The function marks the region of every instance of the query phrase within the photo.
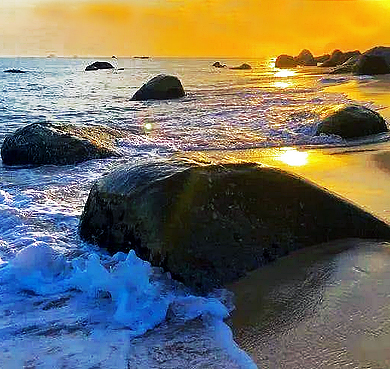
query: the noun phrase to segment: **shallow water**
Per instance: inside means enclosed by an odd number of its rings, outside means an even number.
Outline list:
[[[194,299],[184,287],[176,284],[158,270],[124,255],[113,257],[79,239],[77,232],[78,221],[91,186],[102,174],[123,163],[188,151],[301,145],[316,147],[346,145],[339,137],[314,136],[317,122],[324,112],[351,101],[338,91],[329,92],[325,88],[355,81],[352,77],[326,78],[314,68],[301,69],[295,72],[278,71],[266,60],[247,60],[254,68],[250,71],[219,70],[210,66],[215,60],[199,59],[119,59],[118,63],[125,71],[110,71],[84,72],[84,67],[95,60],[33,58],[10,59],[4,58],[0,60],[0,70],[16,68],[28,71],[24,74],[0,73],[0,144],[6,135],[29,123],[45,121],[116,127],[124,137],[116,142],[116,149],[124,155],[120,158],[89,161],[78,165],[12,168],[0,164],[0,317],[0,367],[98,367],[184,367],[193,354],[193,367],[250,367],[254,365],[249,358],[235,346],[229,329],[223,322],[233,307],[224,293],[219,292],[205,299]],[[141,84],[161,72],[179,76],[187,92],[186,98],[171,101],[134,102],[129,99]],[[224,60],[229,65],[240,65],[243,60]],[[173,333],[177,339],[174,347],[168,345]],[[161,359],[171,349],[171,359]],[[375,140],[388,140],[386,134]],[[369,100],[364,105],[374,106]]]

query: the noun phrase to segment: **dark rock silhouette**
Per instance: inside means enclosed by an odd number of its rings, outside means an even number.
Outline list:
[[[103,69],[113,69],[114,67],[109,62],[105,62],[97,61],[92,64],[87,66],[85,69],[85,71],[93,71]]]
[[[22,74],[27,72],[17,69],[7,69],[9,70],[4,70],[4,73],[9,73]]]
[[[221,64],[221,63],[217,61],[218,62],[215,62],[212,66],[216,67],[217,68],[225,68],[226,66],[225,64]]]
[[[242,65],[234,67],[230,67],[229,69],[236,70],[249,70],[253,68],[248,64],[247,63],[243,63]]]
[[[361,57],[360,55],[355,55],[348,59],[347,61],[340,65],[336,67],[332,70],[328,73],[330,74],[343,74],[350,73],[354,72],[357,63]]]
[[[185,92],[181,83],[179,79],[175,76],[165,75],[161,74],[153,78],[142,86],[134,95],[131,100],[149,100],[153,99],[155,100],[172,99],[179,98],[185,96]]]
[[[297,57],[295,57],[295,61],[296,61],[298,65],[305,66],[316,66],[317,64],[317,63],[314,58],[314,57],[310,51],[306,49],[303,49]]]
[[[361,55],[360,51],[356,50],[357,51],[351,51],[344,53],[339,50],[334,50],[332,53],[330,58],[321,65],[323,67],[335,67],[342,64],[352,57],[357,55]]]
[[[352,71],[357,75],[373,75],[390,74],[390,65],[386,61],[386,59],[381,56],[373,55],[362,55],[356,63]]]
[[[196,165],[170,160],[161,160],[119,168],[97,181],[91,190],[80,220],[79,231],[81,238],[107,248],[110,253],[134,249],[138,256],[171,272],[172,276],[197,290],[206,291],[236,280],[247,272],[299,248],[335,239],[352,237],[386,239],[390,237],[389,226],[353,205],[294,175],[281,170],[252,164]]]
[[[275,67],[280,68],[292,68],[297,66],[298,65],[297,62],[294,57],[293,57],[289,55],[283,54],[278,56],[275,62]]]
[[[389,131],[388,130],[386,123],[379,113],[364,107],[352,105],[343,108],[325,118],[318,126],[316,134],[318,135],[322,133],[337,135],[347,139],[376,134]]]
[[[6,137],[1,148],[1,155],[4,164],[9,165],[40,165],[49,164],[62,165],[78,163],[86,160],[93,159],[104,158],[117,155],[113,149],[112,144],[118,133],[114,130],[102,127],[79,127],[68,125],[60,125],[48,123],[33,123],[17,130],[12,134]]]
[[[314,59],[316,63],[316,64],[323,63],[329,59],[330,57],[330,55],[329,54],[325,54],[320,56],[314,57]]]

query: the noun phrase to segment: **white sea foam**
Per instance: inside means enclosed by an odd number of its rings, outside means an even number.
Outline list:
[[[26,345],[37,348],[44,344],[44,338],[53,335],[67,347],[62,349],[57,359],[50,354],[39,353],[39,363],[47,367],[72,352],[79,366],[83,359],[78,355],[93,351],[98,360],[106,360],[107,351],[103,342],[100,353],[97,344],[88,347],[80,336],[82,332],[89,331],[87,341],[91,340],[95,342],[109,338],[115,347],[121,346],[123,361],[127,356],[131,338],[142,335],[165,321],[169,309],[170,319],[184,322],[198,318],[202,319],[204,326],[215,340],[215,345],[225,352],[238,367],[247,368],[256,367],[247,354],[238,348],[233,339],[230,329],[223,321],[229,314],[229,309],[216,297],[201,297],[189,295],[176,283],[167,284],[168,278],[157,269],[152,267],[149,263],[138,258],[132,250],[127,254],[118,253],[111,257],[106,255],[90,252],[85,255],[69,260],[42,241],[30,245],[20,251],[8,263],[0,262],[0,277],[1,295],[3,302],[0,307],[2,313],[14,309],[15,315],[0,330],[3,341],[2,347],[19,349]],[[30,297],[25,297],[23,309],[21,305],[20,293],[27,293]],[[84,347],[82,351],[73,352],[75,342]],[[77,339],[69,338],[69,330],[77,333]],[[9,359],[2,364],[13,365],[17,362]],[[26,351],[25,361],[34,354]],[[24,316],[17,314],[20,310],[24,311]],[[12,325],[20,327],[16,330],[12,329]]]

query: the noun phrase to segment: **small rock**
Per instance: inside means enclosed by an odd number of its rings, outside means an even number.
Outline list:
[[[108,62],[104,62],[98,61],[92,64],[87,66],[85,69],[85,71],[93,71],[103,69],[111,69],[115,68]]]
[[[132,100],[136,100],[140,101],[147,100],[155,100],[174,99],[179,98],[185,96],[185,92],[182,85],[180,81],[177,77],[168,75],[161,74],[151,79],[151,80],[146,83],[133,95]]]

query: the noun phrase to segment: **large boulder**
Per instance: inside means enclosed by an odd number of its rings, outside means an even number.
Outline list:
[[[103,61],[97,61],[92,64],[87,66],[85,69],[85,71],[93,71],[103,69],[112,69],[114,68],[113,65],[108,62]]]
[[[318,125],[316,135],[325,134],[331,134],[340,136],[347,139],[376,134],[389,131],[388,130],[386,123],[379,113],[364,107],[352,105],[343,108],[331,114],[327,117]]]
[[[230,67],[229,69],[238,70],[250,70],[253,68],[249,65],[250,64],[244,63],[239,66],[234,67]]]
[[[169,75],[160,74],[150,80],[146,83],[133,95],[132,100],[157,100],[172,99],[179,98],[185,96],[185,92],[182,85],[180,81],[177,77]]]
[[[390,64],[388,64],[386,60],[383,56],[375,55],[362,55],[353,68],[353,72],[357,75],[375,75],[390,74]]]
[[[78,163],[86,160],[104,158],[117,155],[112,146],[113,141],[118,135],[117,131],[102,127],[77,127],[69,125],[63,125],[48,123],[34,123],[19,129],[5,138],[1,148],[1,155],[4,164],[9,165],[40,165],[49,164],[62,165]]]
[[[334,239],[353,237],[390,239],[390,230],[388,226],[357,207],[298,177],[278,169],[251,164],[197,165],[172,161],[154,161],[119,168],[97,181],[91,190],[80,220],[79,233],[83,239],[106,248],[112,253],[134,249],[138,256],[171,272],[173,277],[198,290],[206,291],[238,279],[247,272],[299,248]]]
[[[317,64],[312,53],[309,50],[305,49],[300,52],[300,53],[295,59],[298,65],[305,66],[316,66]]]
[[[378,46],[379,47],[375,47],[363,53],[363,55],[368,56],[377,56],[381,57],[385,59],[388,65],[390,65],[390,47]]]
[[[283,54],[278,56],[275,62],[275,67],[280,68],[293,68],[297,66],[298,64],[294,57],[293,57],[289,55]]]

